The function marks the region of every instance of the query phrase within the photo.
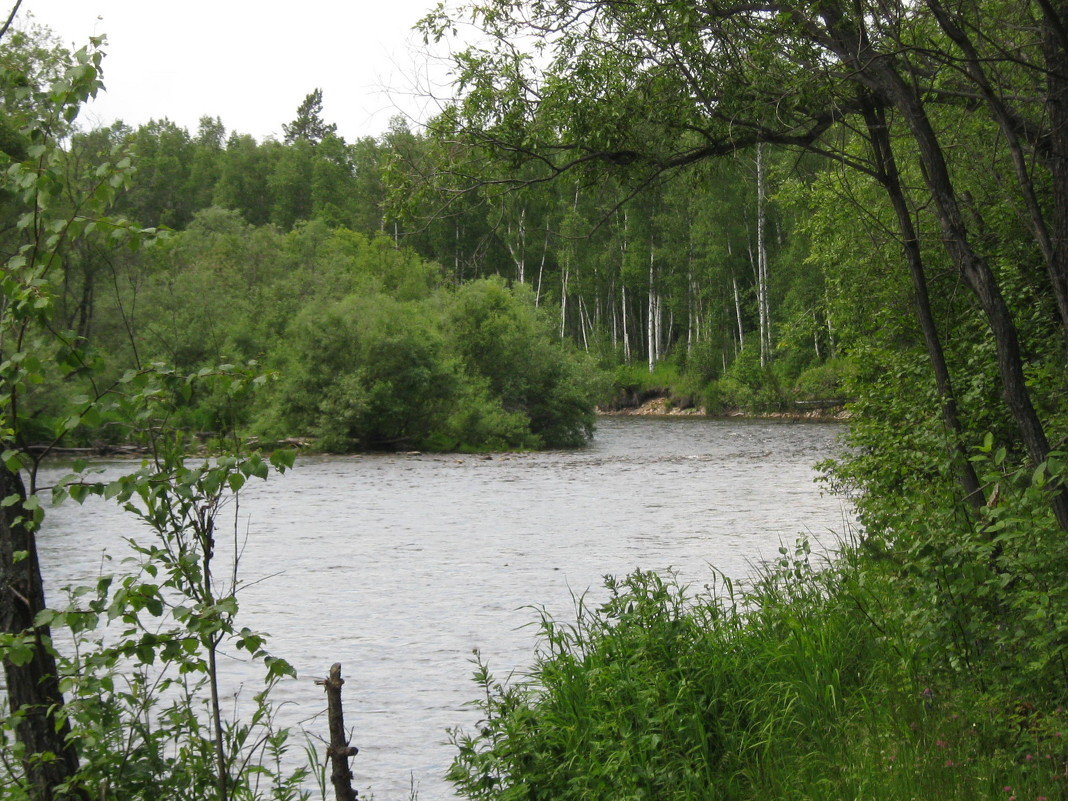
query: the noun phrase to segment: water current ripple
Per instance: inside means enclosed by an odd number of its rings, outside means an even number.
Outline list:
[[[674,571],[698,587],[712,580],[710,564],[735,579],[750,573],[754,563],[805,531],[830,546],[850,519],[846,504],[821,492],[811,465],[834,452],[838,426],[692,419],[605,418],[591,447],[582,451],[492,456],[382,455],[301,458],[291,474],[248,485],[241,495],[238,531],[248,534],[240,569],[249,586],[239,595],[243,624],[270,633],[270,650],[292,661],[301,677],[278,688],[285,722],[324,729],[322,691],[312,682],[338,660],[344,668],[346,716],[361,752],[352,765],[363,797],[387,801],[407,800],[413,779],[422,801],[443,801],[454,797],[442,777],[452,755],[444,730],[473,724],[470,653],[479,648],[499,679],[530,664],[535,641],[535,608],[569,620],[576,596],[599,593],[604,574],[621,575],[636,568]],[[112,504],[95,502],[51,508],[39,544],[50,597],[65,585],[94,580],[105,552],[118,559],[126,554],[121,538],[145,534]],[[226,662],[229,692],[248,697],[258,687],[243,661]]]

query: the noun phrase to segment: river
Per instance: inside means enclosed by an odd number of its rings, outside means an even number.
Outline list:
[[[270,633],[269,650],[291,661],[301,677],[277,688],[285,721],[325,735],[324,695],[313,681],[337,661],[343,664],[346,721],[361,752],[351,763],[362,799],[403,801],[413,785],[422,801],[443,801],[454,797],[442,775],[452,756],[445,729],[472,726],[477,716],[465,703],[477,695],[469,659],[477,648],[499,679],[531,663],[537,607],[570,620],[574,597],[588,591],[596,598],[605,574],[623,575],[637,568],[678,572],[683,581],[700,587],[713,579],[711,566],[736,580],[752,574],[753,565],[803,533],[830,549],[849,522],[848,504],[822,492],[812,465],[832,453],[841,428],[835,425],[682,418],[603,417],[591,446],[580,451],[480,456],[432,455],[373,455],[301,458],[292,472],[248,485],[241,493],[236,528],[244,547],[239,570],[247,586],[239,593],[242,624]],[[38,545],[50,599],[65,585],[95,578],[105,552],[123,557],[122,536],[140,536],[131,518],[104,501],[50,508]],[[228,661],[229,692],[248,697],[260,688],[242,661]]]

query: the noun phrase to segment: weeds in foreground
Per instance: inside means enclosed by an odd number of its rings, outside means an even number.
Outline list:
[[[820,799],[1051,799],[1068,797],[1068,720],[1062,707],[1043,709],[951,679],[918,659],[901,607],[904,599],[892,573],[864,570],[848,552],[831,564],[814,568],[803,541],[742,593],[727,582],[691,596],[676,580],[642,572],[606,581],[610,598],[596,608],[580,602],[575,622],[563,623],[542,614],[542,647],[533,669],[522,681],[498,682],[480,660],[474,675],[481,689],[482,720],[476,733],[451,732],[458,751],[449,776],[463,796],[474,799],[558,800]]]

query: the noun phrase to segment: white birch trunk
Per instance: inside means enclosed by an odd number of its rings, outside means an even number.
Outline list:
[[[655,318],[657,301],[655,287],[655,275],[654,270],[655,266],[653,242],[650,242],[649,255],[648,286],[647,321],[647,343],[648,371],[653,372],[657,359],[657,347]]]
[[[568,292],[570,257],[568,257],[565,262],[562,268],[561,279],[561,301],[560,305],[561,309],[559,336],[563,338],[565,334],[566,317]]]
[[[525,265],[526,247],[525,208],[520,211],[519,220],[514,233],[510,220],[507,226],[507,234],[505,242],[516,269],[516,278],[518,282],[525,283]],[[515,238],[513,242],[513,233]]]
[[[814,350],[817,361],[821,361],[822,359],[819,341],[819,323],[818,316],[815,310],[813,310],[812,314],[814,322],[813,336],[814,340]]]
[[[535,306],[539,308],[542,289],[542,282],[544,270],[549,244],[549,229],[546,225],[545,236],[543,243],[542,255],[539,266],[537,284],[535,292]]]
[[[771,342],[768,300],[768,286],[766,235],[766,208],[765,169],[763,155],[763,143],[757,145],[757,278],[760,350],[760,365],[765,366],[770,357]]]
[[[589,345],[587,331],[587,327],[593,328],[583,297],[579,294],[578,301],[580,331],[582,338],[584,350],[587,352],[589,351]]]
[[[687,356],[692,353],[695,342],[695,324],[696,312],[695,283],[693,275],[692,263],[692,259],[688,257],[687,266]]]
[[[737,341],[741,347],[744,347],[744,334],[740,302],[740,296],[737,284],[737,280],[732,275],[732,280],[737,326]]]

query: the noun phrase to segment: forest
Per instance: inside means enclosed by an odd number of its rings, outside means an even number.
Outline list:
[[[216,512],[245,482],[293,467],[292,449],[486,451],[582,447],[595,427],[595,410],[661,392],[676,406],[782,414],[824,403],[845,404],[850,416],[842,454],[821,466],[823,486],[854,501],[860,527],[824,558],[800,540],[751,585],[695,595],[647,572],[607,579],[612,600],[574,622],[542,620],[546,648],[523,681],[501,682],[479,666],[480,730],[457,734],[452,782],[474,799],[1068,798],[1064,703],[1068,702],[1068,151],[1068,4],[1054,0],[782,3],[480,0],[431,10],[419,26],[428,41],[450,38],[462,18],[484,35],[455,54],[456,100],[422,127],[395,120],[381,136],[345,142],[313,86],[278,140],[259,141],[206,116],[192,132],[166,120],[85,130],[77,112],[102,86],[102,41],[72,52],[13,14],[1,32],[0,215],[4,267],[0,298],[0,642],[7,691],[0,798],[300,798],[302,778],[274,772],[248,732],[220,725],[216,657],[225,642],[261,661],[269,683],[288,673],[259,634],[240,627],[237,602],[212,580]],[[67,609],[47,605],[33,539],[46,511],[36,471],[56,449],[97,454],[131,446],[146,456],[125,479],[103,484],[81,462],[51,495],[59,502],[114,498],[159,535],[141,549],[141,571],[88,588]],[[208,694],[209,723],[119,692],[115,677],[129,662],[173,665]],[[68,629],[87,644],[74,661],[51,646],[51,628]]]

